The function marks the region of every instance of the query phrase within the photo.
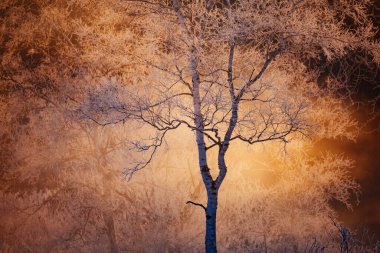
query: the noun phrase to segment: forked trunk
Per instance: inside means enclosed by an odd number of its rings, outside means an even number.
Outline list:
[[[217,211],[218,195],[218,191],[215,189],[211,189],[213,190],[208,190],[208,201],[206,211],[206,228],[205,245],[206,253],[216,253],[217,251],[216,238],[216,217]]]

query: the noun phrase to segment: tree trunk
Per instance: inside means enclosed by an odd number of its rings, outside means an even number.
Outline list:
[[[205,245],[206,253],[216,253],[217,251],[216,238],[216,219],[217,209],[218,195],[218,191],[215,189],[211,189],[209,190],[208,191],[208,201],[206,211],[206,228]]]
[[[103,216],[104,221],[107,228],[107,233],[109,240],[110,248],[110,252],[113,253],[119,253],[119,249],[117,244],[115,228],[114,221],[112,215],[104,213]]]

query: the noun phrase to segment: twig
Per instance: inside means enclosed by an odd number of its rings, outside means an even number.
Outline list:
[[[206,207],[202,204],[191,201],[187,201],[186,204],[192,204],[193,205],[202,207],[206,213]]]

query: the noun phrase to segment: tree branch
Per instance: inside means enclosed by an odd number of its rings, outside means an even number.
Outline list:
[[[186,204],[191,204],[197,206],[202,207],[206,213],[206,207],[202,204],[191,201],[187,201]]]

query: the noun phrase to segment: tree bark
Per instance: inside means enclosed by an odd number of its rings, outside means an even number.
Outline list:
[[[217,251],[216,236],[216,219],[218,200],[218,190],[214,188],[215,189],[208,189],[208,201],[206,211],[206,228],[205,245],[205,249],[206,253],[216,253]]]

